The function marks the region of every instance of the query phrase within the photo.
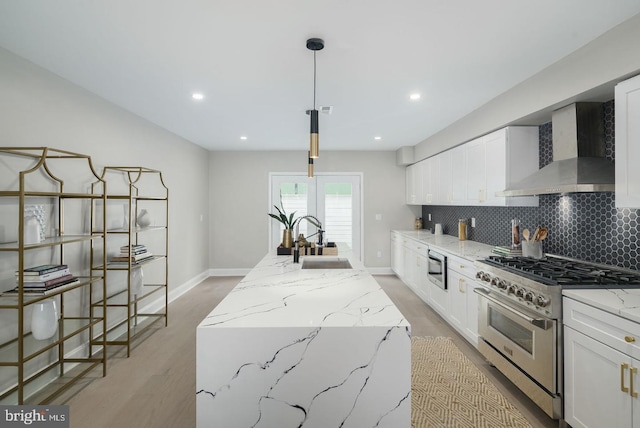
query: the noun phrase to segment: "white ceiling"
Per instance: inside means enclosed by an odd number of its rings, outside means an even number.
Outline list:
[[[306,39],[317,36],[325,40],[325,49],[317,53],[317,106],[333,106],[333,114],[320,116],[320,150],[389,150],[417,144],[502,93],[639,12],[640,0],[327,0],[323,1],[295,0],[0,0],[0,42],[1,46],[138,115],[201,146],[213,150],[308,150],[309,120],[304,111],[313,106],[313,53],[305,48]],[[193,91],[205,94],[204,101],[191,99]],[[421,92],[421,100],[409,101],[410,93]]]

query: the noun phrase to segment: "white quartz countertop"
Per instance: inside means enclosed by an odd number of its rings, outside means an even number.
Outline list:
[[[599,289],[595,290],[592,289],[588,290],[563,290],[563,295],[570,298],[595,307],[635,322],[640,323],[640,289]]]
[[[423,243],[435,249],[439,249],[452,255],[457,256],[471,260],[477,260],[485,258],[492,254],[491,250],[495,247],[494,246],[468,240],[460,241],[457,236],[445,235],[437,235],[433,234],[427,230],[421,229],[417,230],[394,230],[404,236]]]
[[[340,247],[338,257],[349,259],[353,269],[301,269],[304,258],[330,258],[335,256],[302,256],[298,264],[293,263],[293,256],[278,256],[274,250],[266,255],[244,278],[213,310],[200,324],[198,328],[261,327],[307,327],[402,326],[409,327],[409,323],[395,306],[361,262]]]

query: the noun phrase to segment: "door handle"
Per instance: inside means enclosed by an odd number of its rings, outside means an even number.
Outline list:
[[[637,367],[632,367],[630,370],[630,388],[629,386],[630,391],[630,395],[635,398],[639,397],[638,396],[638,394],[635,390],[634,392],[633,382],[633,378],[637,373]]]
[[[495,298],[490,296],[491,292],[484,289],[484,288],[479,287],[472,289],[475,293],[512,314],[525,321],[543,330],[547,330],[553,326],[553,322],[546,319],[533,318],[522,313],[508,305],[500,301]]]
[[[624,386],[624,378],[625,370],[629,368],[629,365],[626,363],[622,363],[620,367],[621,367],[620,373],[620,377],[621,391],[625,393],[627,393],[629,392],[629,388]]]
[[[465,283],[464,279],[460,278],[459,279],[459,292],[463,294],[465,293],[464,284]]]

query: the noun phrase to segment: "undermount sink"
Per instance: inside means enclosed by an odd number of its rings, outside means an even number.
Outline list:
[[[302,265],[301,269],[352,269],[352,266],[347,258],[329,258],[321,256],[311,258],[307,257],[303,258]]]

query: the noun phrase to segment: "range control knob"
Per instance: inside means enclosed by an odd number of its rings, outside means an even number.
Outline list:
[[[536,296],[534,303],[538,306],[543,307],[549,306],[550,300],[544,296],[540,295]]]
[[[524,298],[526,301],[533,302],[536,296],[533,292],[530,291],[525,294]]]
[[[498,277],[493,277],[491,280],[491,285],[495,286],[499,286],[498,285],[500,281]]]
[[[498,283],[498,288],[505,290],[507,289],[509,284],[508,282],[504,280],[500,280]]]
[[[491,276],[491,275],[483,271],[480,279],[485,282],[490,282],[492,277]]]
[[[522,288],[516,288],[515,295],[518,297],[523,298],[525,294],[525,290]]]
[[[515,294],[515,293],[518,288],[518,287],[513,284],[509,284],[507,288],[507,293],[510,294]]]
[[[482,271],[478,271],[475,276],[477,280],[478,279],[481,279],[483,274],[485,273]]]

